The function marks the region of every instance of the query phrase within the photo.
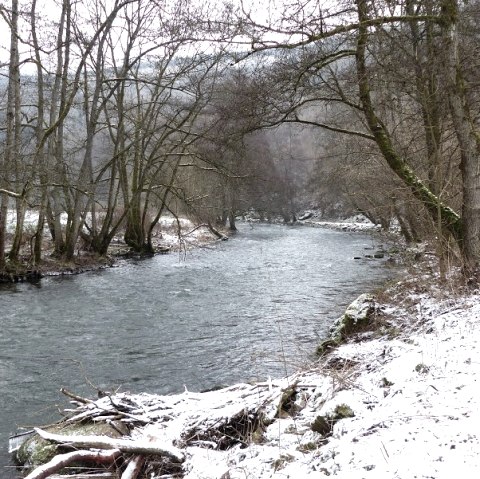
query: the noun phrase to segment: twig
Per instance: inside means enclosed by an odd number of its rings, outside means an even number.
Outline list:
[[[60,391],[61,392],[68,397],[82,404],[91,404],[95,401],[85,398],[81,397],[68,390],[65,388],[61,388]]]

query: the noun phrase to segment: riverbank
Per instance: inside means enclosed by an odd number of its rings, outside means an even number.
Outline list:
[[[53,255],[53,246],[51,241],[44,240],[43,257],[41,263],[37,265],[30,264],[29,255],[27,245],[22,248],[21,261],[14,265],[8,265],[7,271],[0,275],[0,282],[35,282],[46,276],[53,276],[70,275],[99,270],[115,266],[122,260],[141,256],[131,251],[120,235],[110,244],[107,256],[102,256],[79,249],[73,260],[68,262]],[[153,238],[154,254],[164,254],[170,252],[174,252],[185,255],[190,249],[207,246],[219,239],[204,225],[197,225],[185,218],[176,218],[168,216],[161,219],[158,226],[158,231]],[[14,216],[10,215],[10,223],[9,230],[11,235],[15,225],[13,221]],[[35,216],[29,217],[29,221],[33,223]]]
[[[480,405],[478,390],[480,374],[480,305],[478,293],[459,294],[445,287],[437,288],[435,277],[420,269],[377,296],[371,327],[349,337],[345,343],[320,358],[307,369],[288,377],[250,384],[238,384],[221,390],[199,393],[187,391],[174,395],[121,394],[87,403],[76,402],[77,408],[71,415],[95,416],[98,422],[103,415],[111,421],[117,414],[122,422],[134,426],[133,436],[136,443],[160,448],[156,459],[147,463],[149,478],[180,477],[194,479],[233,478],[317,478],[333,476],[347,478],[419,478],[476,477],[480,471],[479,440],[476,411]]]
[[[86,251],[79,250],[73,261],[67,262],[52,255],[53,247],[50,241],[45,241],[42,262],[36,266],[30,263],[26,244],[23,249],[20,262],[14,265],[9,265],[6,272],[0,275],[0,282],[36,282],[45,276],[73,275],[108,268],[119,264],[122,260],[141,257],[130,249],[120,235],[110,243],[107,256],[102,256]],[[162,254],[173,252],[185,255],[193,248],[207,247],[220,239],[205,225],[196,225],[186,218],[176,218],[167,216],[162,217],[158,225],[158,230],[153,238],[154,254]],[[357,216],[341,221],[323,221],[313,218],[298,221],[296,225],[324,228],[347,232],[360,233],[378,233],[380,228],[361,216]],[[14,214],[9,214],[9,231],[11,238],[15,227]],[[220,240],[226,240],[232,232],[222,228],[220,232],[223,236]],[[27,223],[35,224],[36,216],[31,214],[27,216]],[[250,219],[247,223],[252,225],[261,223]]]

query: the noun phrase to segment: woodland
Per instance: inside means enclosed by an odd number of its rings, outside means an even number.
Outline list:
[[[442,277],[453,266],[461,266],[466,278],[477,283],[480,257],[480,207],[478,69],[480,4],[475,0],[344,0],[337,2],[305,0],[258,2],[193,2],[185,0],[92,0],[84,3],[70,0],[13,0],[0,3],[0,21],[3,34],[0,56],[0,270],[3,274],[19,267],[40,268],[45,254],[69,263],[83,250],[102,258],[118,236],[136,253],[153,253],[153,237],[162,215],[185,216],[217,233],[222,227],[234,229],[237,217],[253,212],[260,218],[294,221],[301,210],[316,209],[326,218],[360,212],[385,229],[396,223],[407,243],[428,240],[435,245]],[[34,210],[37,224],[27,224],[24,217]],[[7,217],[14,212],[15,230],[9,231]]]

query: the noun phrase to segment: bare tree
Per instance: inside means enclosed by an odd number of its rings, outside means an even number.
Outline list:
[[[254,54],[270,52],[269,83],[277,86],[265,99],[271,105],[264,119],[264,126],[282,122],[296,122],[354,136],[374,144],[390,169],[427,211],[438,232],[446,239],[453,237],[460,249],[467,272],[476,271],[480,253],[478,247],[480,213],[477,176],[474,170],[478,154],[477,134],[474,121],[466,100],[467,87],[463,81],[463,68],[458,51],[458,19],[461,12],[456,0],[434,0],[385,2],[362,0],[335,5],[299,1],[284,5],[277,17],[263,23],[255,20],[254,14],[243,7],[236,13],[238,21],[232,34],[239,43],[250,44],[250,52],[239,53],[239,58],[248,61]],[[403,56],[409,63],[405,72],[416,90],[413,102],[420,105],[418,119],[423,123],[424,139],[406,138],[407,130],[397,129],[399,117],[383,100],[396,99],[386,80],[391,63],[385,63],[388,44],[379,44],[378,38],[394,38],[398,46],[408,32],[411,49]],[[442,173],[452,167],[450,154],[445,155],[445,147],[451,139],[442,136],[445,119],[449,115],[454,126],[461,157],[462,214],[457,213],[447,201],[455,196],[445,192],[448,179]],[[312,107],[340,105],[349,107],[358,121],[349,126],[312,118]],[[426,143],[426,160],[414,165],[404,145],[409,141]],[[438,91],[444,84],[448,110],[441,102]],[[400,101],[404,101],[409,92],[400,85]],[[439,57],[438,42],[443,42],[441,64],[434,57]],[[355,72],[354,77],[348,73],[352,65]],[[412,49],[417,56],[411,57]]]
[[[6,221],[10,197],[14,198],[17,204],[17,217],[16,236],[17,242],[23,226],[23,216],[24,194],[19,194],[15,185],[19,175],[21,121],[20,102],[20,64],[18,46],[19,48],[19,9],[18,0],[12,0],[9,18],[6,11],[2,9],[1,12],[10,27],[10,55],[8,69],[8,89],[6,109],[6,132],[5,147],[1,169],[2,174],[0,186],[3,190],[0,195],[0,269],[5,269],[6,227]],[[14,189],[13,194],[9,193],[10,188]]]

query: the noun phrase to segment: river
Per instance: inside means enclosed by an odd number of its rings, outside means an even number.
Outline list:
[[[258,225],[240,225],[240,231],[229,241],[191,251],[184,257],[176,253],[138,261],[131,261],[111,269],[74,276],[44,278],[38,285],[26,284],[0,286],[0,461],[1,477],[16,478],[13,468],[8,468],[7,438],[17,427],[42,424],[57,418],[56,408],[66,404],[58,390],[62,387],[90,397],[96,394],[96,389],[160,393],[166,394],[187,389],[199,390],[232,383],[290,374],[310,360],[315,347],[327,331],[332,322],[359,293],[372,290],[393,274],[383,260],[355,260],[353,256],[363,256],[376,244],[369,236],[317,228]]]

